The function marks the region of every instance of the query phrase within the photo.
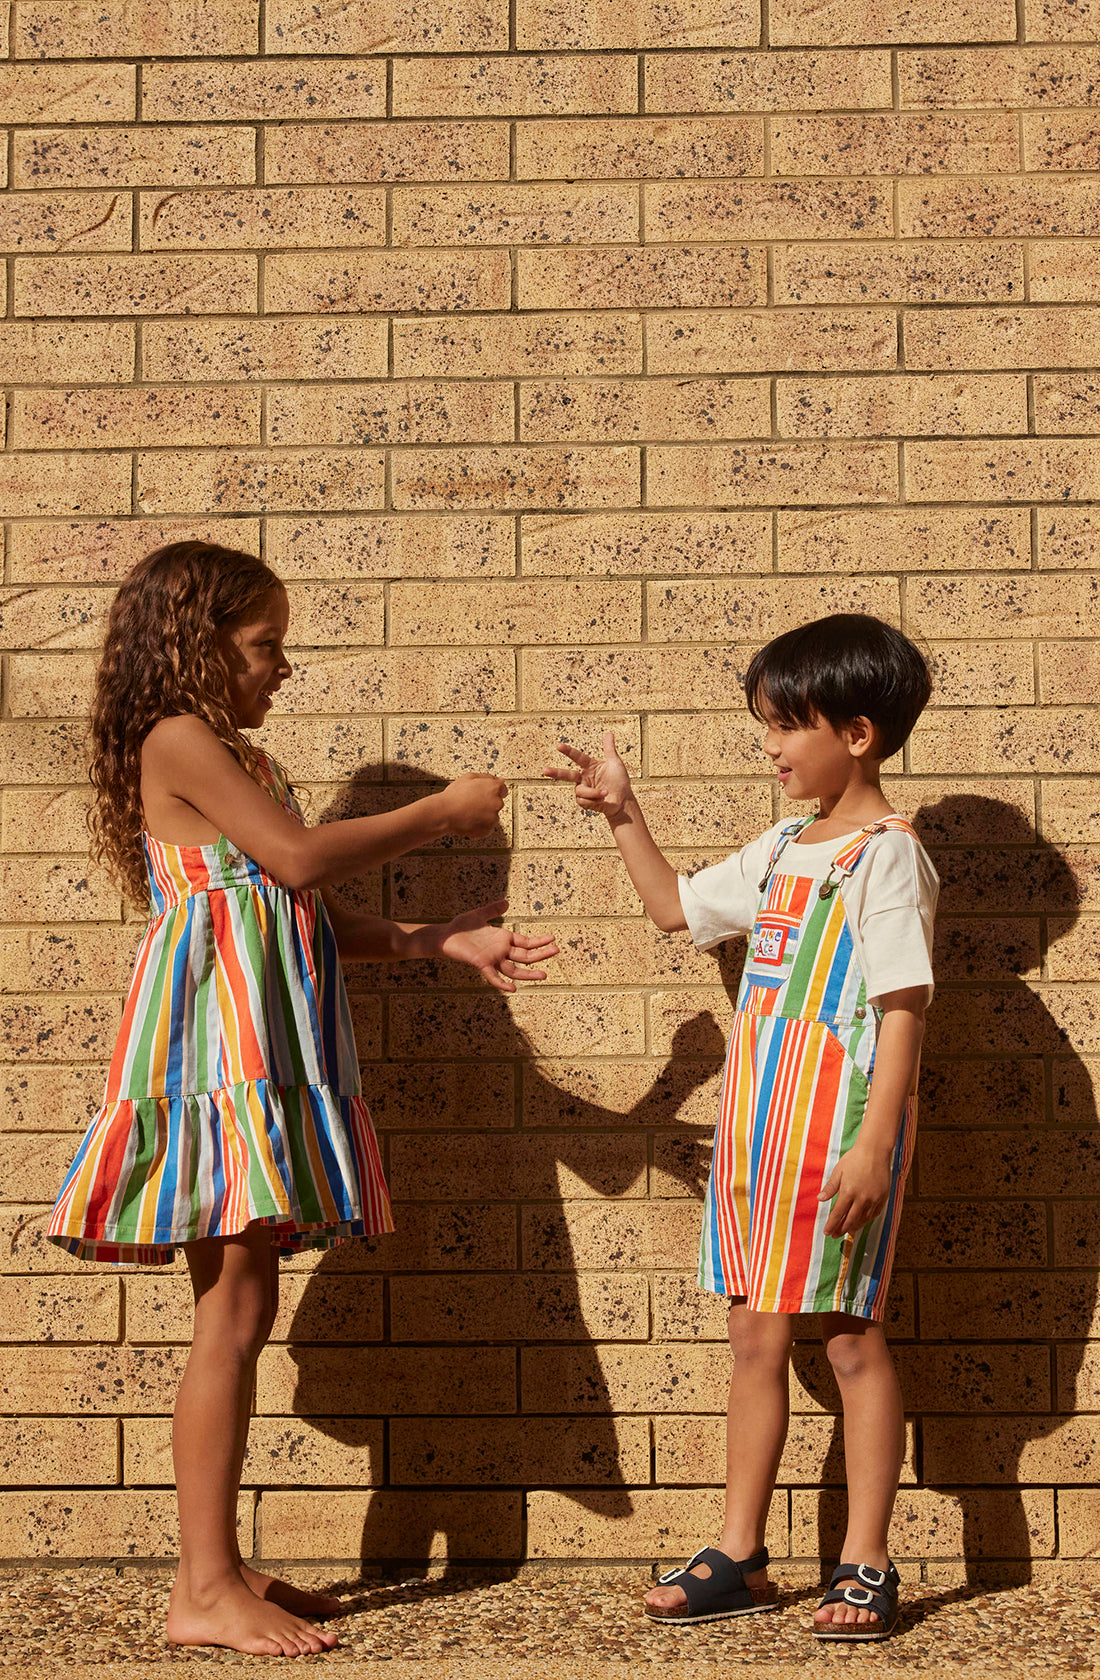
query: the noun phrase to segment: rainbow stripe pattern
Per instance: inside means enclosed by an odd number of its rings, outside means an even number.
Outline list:
[[[904,1191],[915,1139],[916,1097],[910,1096],[892,1160],[890,1197],[882,1214],[856,1234],[833,1238],[823,1233],[830,1205],[817,1199],[838,1158],[854,1144],[864,1116],[875,1060],[876,1022],[843,908],[839,882],[857,868],[876,834],[890,827],[912,828],[900,817],[890,816],[846,839],[823,880],[781,873],[775,868],[788,842],[814,818],[793,823],[781,833],[770,858],[744,968],[726,1063],[702,1233],[699,1282],[707,1290],[745,1300],[753,1310],[779,1312],[839,1312],[882,1321]]]
[[[357,1057],[334,933],[318,891],[291,891],[222,837],[213,846],[179,847],[144,836],[152,914],[139,946],[103,1101],[64,1180],[47,1233],[53,1241],[83,1259],[156,1265],[170,1262],[178,1245],[201,1238],[237,1234],[256,1220],[269,1224],[282,1254],[394,1228],[374,1129],[360,1089]],[[271,795],[300,820],[300,811],[280,766],[263,754],[259,772]]]

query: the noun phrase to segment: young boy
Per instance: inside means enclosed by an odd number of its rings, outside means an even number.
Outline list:
[[[933,991],[930,954],[938,879],[910,824],[892,811],[880,787],[881,764],[900,750],[930,695],[929,670],[917,649],[898,631],[870,616],[845,613],[782,634],[753,657],[744,682],[748,706],[765,730],[762,746],[787,797],[815,804],[811,815],[778,823],[726,861],[681,879],[653,841],[610,732],[602,761],[562,745],[575,768],[548,767],[545,774],[573,782],[580,807],[604,813],[648,916],[664,931],[688,929],[701,950],[739,934],[751,934],[728,1053],[703,1222],[699,1284],[731,1299],[728,1334],[735,1357],[728,1408],[726,1510],[720,1540],[664,1576],[646,1598],[646,1615],[673,1626],[774,1608],[778,1597],[767,1577],[765,1523],[788,1425],[788,1371],[794,1313],[816,1313],[843,1402],[849,1521],[841,1559],[813,1620],[815,1637],[836,1640],[885,1640],[897,1624],[898,1577],[887,1555],[888,1531],[905,1449],[901,1397],[882,1327],[903,1191],[914,1142],[916,1086],[925,1009]]]

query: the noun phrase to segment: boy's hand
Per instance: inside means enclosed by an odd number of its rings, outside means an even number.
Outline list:
[[[560,766],[547,766],[543,772],[544,776],[574,783],[577,802],[583,810],[600,811],[610,818],[621,810],[632,790],[628,772],[616,749],[614,734],[609,729],[604,738],[604,757],[602,762],[564,743],[557,749],[572,761],[576,769],[566,769]]]
[[[443,804],[448,833],[474,838],[484,837],[494,830],[507,794],[507,783],[500,778],[490,774],[470,773],[460,777],[443,789],[439,796]]]
[[[478,907],[455,918],[438,930],[441,936],[438,948],[443,956],[474,966],[489,984],[505,992],[515,992],[514,978],[537,980],[546,979],[546,971],[532,966],[556,956],[559,949],[551,935],[534,936],[518,934],[509,929],[492,927],[487,925],[506,911],[508,900],[499,900]]]
[[[850,1150],[840,1157],[819,1195],[818,1201],[828,1201],[835,1197],[835,1202],[824,1227],[826,1236],[853,1235],[879,1215],[886,1205],[890,1195],[892,1150],[886,1153],[864,1147],[857,1141]]]

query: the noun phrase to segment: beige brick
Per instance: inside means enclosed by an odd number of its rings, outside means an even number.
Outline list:
[[[896,358],[896,328],[892,313],[884,310],[803,310],[771,311],[684,311],[655,314],[646,321],[648,372],[669,374],[768,371],[802,368],[823,369],[881,368],[894,366]]]
[[[515,1408],[515,1351],[503,1348],[355,1347],[327,1348],[323,1346],[294,1345],[289,1347],[267,1347],[260,1357],[257,1378],[256,1412],[281,1416],[289,1412],[303,1418],[329,1416],[511,1413]],[[163,1349],[164,1356],[175,1355],[176,1350]]]
[[[144,373],[148,379],[285,379],[325,377],[335,379],[380,377],[386,375],[386,323],[379,321],[328,321],[322,319],[259,320],[237,323],[157,323],[144,330]]]
[[[981,846],[935,849],[942,873],[942,898],[944,911],[966,913],[980,902],[984,911],[1035,914],[1043,911],[1062,914],[1095,909],[1098,895],[1091,879],[1096,855],[1086,847],[1061,855],[1048,845],[1023,843],[1032,839],[1030,824],[1023,822],[1020,811],[999,801],[988,801],[992,814],[1000,820],[1001,832],[996,841]],[[1017,988],[1012,998],[1003,999],[1006,1021],[1029,1010],[1042,1015],[1032,1001]],[[977,994],[956,1000],[963,1015],[972,1003],[979,1009],[991,1001]]]
[[[1070,1201],[1054,1210],[1052,1252],[1051,1259],[1056,1266],[1094,1266],[1098,1245],[1098,1229],[1095,1205],[1091,1202]],[[1061,1071],[1056,1074],[1056,1106],[1061,1098],[1085,1095],[1084,1111],[1095,1112],[1095,1062],[1090,1059],[1090,1066],[1082,1067],[1078,1058],[1071,1062],[1063,1062],[1060,1068],[1077,1076],[1072,1081]],[[1071,1391],[1076,1372],[1067,1372],[1068,1387]],[[1066,1390],[1060,1384],[1059,1399]],[[1073,1404],[1072,1392],[1067,1404]],[[1058,1106],[1060,1116],[1064,1107]]]
[[[771,568],[771,519],[767,513],[677,514],[644,513],[623,515],[532,515],[521,520],[524,574],[531,575],[640,575],[762,572]]]
[[[102,1099],[107,1070],[103,1065],[39,1067],[27,1064],[0,1069],[0,1125],[6,1133],[17,1130],[37,1131],[48,1114],[51,1126],[82,1132],[90,1122]]]
[[[867,50],[831,52],[789,51],[779,54],[766,50],[733,55],[699,51],[663,53],[645,61],[646,107],[648,111],[695,112],[713,110],[765,111],[889,107],[892,102],[889,53]]]
[[[521,1389],[524,1404],[541,1411],[634,1413],[651,1411],[672,1414],[702,1411],[725,1413],[731,1365],[729,1347],[685,1344],[637,1346],[608,1344],[601,1347],[595,1374],[592,1348],[525,1347],[520,1355]]]
[[[526,854],[509,868],[507,858],[430,856],[402,862],[392,868],[391,912],[404,918],[439,919],[455,913],[456,907],[508,897],[510,916],[517,918],[590,914],[594,905],[607,915],[638,916],[641,907],[616,855],[608,853],[601,856],[540,854]],[[447,1001],[448,1010],[460,1006],[462,999]],[[424,1044],[405,1053],[424,1055]],[[501,1031],[508,1031],[507,1023],[501,1022]],[[555,994],[557,1008],[563,1001]]]
[[[641,708],[720,707],[738,699],[747,658],[739,658],[723,647],[715,649],[630,648],[596,653],[587,648],[551,653],[524,653],[521,657],[523,691],[530,702],[546,709],[597,707],[624,695]]]
[[[271,442],[277,445],[484,442],[511,441],[513,433],[513,386],[504,382],[417,382],[330,386],[323,385],[276,388],[269,392],[268,418]]]
[[[585,1486],[649,1480],[649,1431],[646,1419],[572,1419],[531,1417],[522,1419],[432,1420],[398,1419],[391,1426],[391,1474],[398,1483],[546,1484],[561,1483]]]
[[[14,399],[13,438],[16,447],[42,449],[111,447],[124,448],[163,444],[222,445],[259,443],[260,439],[260,393],[223,388],[165,389],[143,387],[120,391],[57,390],[17,392]]]
[[[383,458],[378,451],[320,451],[288,453],[273,451],[231,452],[161,450],[138,455],[138,504],[140,511],[153,514],[198,511],[282,512],[289,508],[309,511],[321,508],[346,509],[381,507],[383,498]]]
[[[656,1267],[682,1269],[698,1252],[699,1215],[697,1205],[686,1200],[622,1203],[596,1200],[526,1208],[522,1214],[522,1261],[525,1268],[551,1270],[607,1270],[610,1255],[624,1271]],[[572,1386],[585,1353],[573,1356],[562,1350],[546,1350],[552,1364],[527,1370],[528,1396],[533,1405],[544,1378],[550,1383],[542,1409],[645,1410],[650,1402],[639,1390],[640,1405],[593,1407],[590,1388],[580,1393]],[[676,1352],[652,1346],[628,1350],[637,1357],[633,1368],[637,1374]],[[539,1350],[526,1350],[523,1360],[540,1360]],[[688,1399],[685,1410],[702,1403]],[[721,1391],[712,1385],[705,1391],[712,1395]],[[652,1401],[660,1409],[675,1409],[664,1404]],[[724,1409],[724,1399],[710,1409]],[[629,1372],[619,1380],[629,1382]]]
[[[1034,380],[1035,428],[1036,433],[1075,434],[1093,434],[1100,431],[1100,383],[1095,376],[1084,374],[1079,376],[1037,375]]]
[[[117,999],[81,998],[70,1001],[30,996],[5,999],[0,1009],[0,1056],[11,1061],[102,1061],[111,1054],[117,1034],[121,1011]]]
[[[893,375],[854,378],[778,379],[776,388],[778,432],[791,437],[822,436],[860,437],[1024,433],[1028,430],[1026,381],[1022,375],[963,379]]]
[[[0,249],[18,254],[75,250],[106,251],[130,251],[132,238],[132,209],[130,195],[123,193],[12,193],[0,197]]]
[[[754,643],[766,641],[811,617],[838,612],[864,612],[894,620],[899,616],[895,585],[888,579],[863,580],[841,578],[827,582],[815,589],[804,581],[768,580],[730,584],[726,582],[695,581],[647,585],[647,619],[651,641],[693,641],[710,639]]]
[[[1095,778],[1082,777],[1066,778],[1052,776],[1043,783],[1043,838],[1053,844],[1078,843],[1094,843],[1100,840],[1100,785]]]
[[[656,1480],[662,1485],[695,1484],[704,1479],[720,1479],[725,1459],[725,1418],[699,1417],[677,1420],[677,1428],[667,1436],[658,1435],[656,1458]],[[791,1484],[844,1485],[845,1470],[842,1434],[830,1417],[793,1417],[777,1474],[780,1487]],[[902,1486],[910,1485],[917,1480],[914,1462],[914,1434],[912,1422],[907,1427],[905,1462],[902,1469]]]
[[[28,588],[0,589],[0,646],[7,648],[96,648],[100,643],[114,591],[105,589]]]
[[[922,1335],[932,1338],[960,1334],[960,1300],[965,1292],[966,1305],[965,1334],[975,1339],[992,1334],[990,1326],[996,1324],[998,1338],[1023,1337],[1031,1334],[1036,1324],[1042,1323],[1047,1335],[1063,1340],[1094,1336],[1097,1319],[1095,1297],[1085,1272],[1010,1273],[1002,1270],[988,1273],[972,1272],[963,1279],[946,1274],[933,1274],[923,1279],[920,1286]],[[944,1328],[950,1318],[951,1329]]]
[[[1062,1411],[1077,1410],[1093,1413],[1096,1407],[1096,1398],[1100,1388],[1100,1367],[1097,1360],[1097,1350],[1094,1344],[1077,1340],[1057,1349],[1056,1356],[1057,1378],[1057,1404]]]
[[[902,52],[898,56],[901,105],[945,107],[976,106],[1033,107],[1039,105],[1082,106],[1097,102],[1097,73],[1100,68],[1100,50],[1096,47],[1024,47],[1012,45],[999,47]]]
[[[395,643],[413,645],[468,643],[611,642],[641,638],[641,597],[637,586],[630,584],[532,582],[481,582],[475,590],[464,584],[393,584],[390,593],[390,637]]]
[[[951,1016],[931,1017],[927,1042],[930,1053],[939,1055],[971,1053],[1024,1054],[1062,1052],[1071,1041],[1090,1053],[1100,1047],[1092,1013],[1095,1007],[1091,987],[1055,986],[1033,991],[1018,987],[1008,999],[1001,993],[980,990],[958,993],[958,1006]]]
[[[647,722],[649,774],[657,776],[722,776],[762,773],[768,766],[761,753],[759,727],[743,708],[733,712],[683,715],[654,714]]]
[[[914,443],[907,448],[908,495],[918,500],[982,501],[990,498],[1011,501],[1091,501],[1100,495],[1100,466],[1095,449],[1084,442],[1002,442],[995,445],[968,442]]]
[[[397,1135],[391,1139],[389,1153],[392,1191],[396,1201],[435,1199],[457,1194],[464,1200],[530,1200],[563,1197],[582,1199],[613,1195],[624,1200],[646,1196],[646,1150],[636,1132],[557,1133],[542,1131],[530,1136],[503,1133],[489,1139],[479,1134],[459,1133],[435,1141],[430,1167],[425,1163],[422,1137]],[[571,1283],[559,1279],[545,1295],[539,1294],[547,1326],[529,1339],[584,1340]],[[413,1310],[400,1340],[469,1339],[477,1319],[476,1290],[455,1287],[453,1337],[442,1338],[427,1328],[426,1308]],[[611,1287],[613,1280],[591,1279],[593,1319],[602,1315],[610,1323],[630,1323],[636,1327],[626,1333],[636,1340],[644,1334],[637,1327],[646,1307],[638,1295],[627,1297]],[[491,1282],[500,1293],[499,1323],[522,1324],[525,1311],[537,1311],[533,1295],[525,1307],[512,1303],[502,1279]],[[485,1299],[480,1309],[484,1323],[495,1308]],[[420,1297],[405,1290],[401,1299],[415,1301]],[[452,1311],[437,1300],[434,1310]],[[515,1330],[500,1330],[500,1336],[513,1337]]]
[[[1096,170],[1100,165],[1100,140],[1097,135],[1095,119],[1086,112],[1063,112],[1051,115],[1025,115],[1022,120],[1023,138],[1023,167],[1028,170]]]
[[[385,239],[385,209],[383,192],[372,188],[301,188],[259,187],[208,193],[141,194],[141,239],[144,249],[247,249],[382,245]],[[268,298],[268,307],[280,307]]]
[[[697,1061],[672,1063],[595,1060],[588,1062],[545,1061],[523,1067],[523,1119],[525,1126],[602,1125],[625,1121],[631,1124],[713,1124],[717,1104],[719,1071],[712,1062]]]
[[[321,12],[308,0],[274,0],[266,15],[265,52],[272,53],[341,55],[359,53],[504,51],[508,45],[508,12],[499,0],[476,0],[476,4],[443,12],[418,0],[398,7],[393,0],[370,0]]]
[[[919,1146],[921,1189],[924,1194],[1010,1197],[1015,1193],[1063,1199],[1069,1195],[1095,1196],[1100,1174],[1096,1132],[1059,1129],[1057,1151],[1046,1151],[1043,1140],[1020,1130],[981,1130],[977,1125],[967,1134],[952,1132],[926,1134]]]
[[[716,1489],[630,1490],[628,1512],[624,1507],[622,1493],[589,1494],[581,1506],[567,1494],[543,1489],[528,1495],[528,1551],[533,1558],[582,1557],[586,1559],[650,1556],[666,1561],[691,1555],[701,1535],[717,1532],[721,1524],[722,1494]],[[766,1545],[776,1559],[790,1555],[785,1491],[774,1495],[766,1527]]]
[[[1048,975],[1051,980],[1075,980],[1090,981],[1096,973],[1096,957],[1100,923],[1095,916],[1082,917],[1075,925],[1072,920],[1051,920],[1050,931],[1052,945],[1048,957]]]
[[[963,1556],[1003,1558],[1010,1548],[1013,1556],[1030,1559],[1052,1556],[1056,1547],[1053,1490],[1035,1490],[1023,1495],[997,1491],[959,1495],[923,1488],[901,1492],[891,1520],[891,1551],[900,1558],[953,1558]],[[795,1490],[792,1495],[791,1548],[793,1555],[809,1555],[818,1549],[831,1556],[839,1547],[843,1534],[843,1499],[838,1494],[821,1502],[810,1490]]]
[[[516,127],[516,169],[519,179],[578,179],[677,177],[731,177],[763,173],[763,123],[757,118],[686,118],[674,123],[663,117],[639,117],[609,121],[525,121]]]
[[[342,123],[333,125],[284,123],[265,131],[265,170],[268,181],[292,183],[327,182],[494,180],[507,179],[509,171],[509,129],[505,123],[419,122],[405,121],[368,124]]]
[[[1100,31],[1100,14],[1094,0],[1082,5],[1073,0],[1027,0],[1025,11],[1027,40],[1063,42],[1077,40],[1094,44]]]
[[[935,972],[939,983],[973,980],[993,981],[1017,974],[1033,979],[1040,978],[1039,926],[1035,920],[983,917],[941,917],[936,927]]]
[[[384,1489],[371,1494],[333,1493],[318,1501],[314,1493],[276,1492],[263,1497],[263,1547],[266,1558],[297,1558],[306,1547],[312,1556],[359,1561],[366,1544],[372,1558],[491,1559],[520,1560],[523,1548],[520,1494],[516,1493],[471,1491],[430,1493]]]
[[[289,583],[287,590],[290,607],[290,639],[296,648],[347,646],[353,639],[360,644],[381,643],[384,638],[384,592],[381,584],[348,582],[308,586]]]
[[[514,574],[514,520],[493,516],[444,518],[435,515],[420,517],[383,517],[360,519],[294,519],[273,517],[266,522],[269,560],[281,577],[363,576],[405,578],[428,577],[491,577]]]
[[[665,380],[654,378],[643,381],[559,381],[522,385],[520,392],[520,435],[529,442],[620,441],[768,436],[771,429],[768,382],[764,380]]]
[[[559,243],[613,243],[637,239],[639,226],[638,189],[627,185],[541,185],[506,183],[478,192],[457,187],[397,188],[393,190],[393,245],[495,245]]]
[[[382,1001],[380,997],[358,994],[351,997],[351,1017],[356,1046],[360,1058],[377,1058],[382,1052]],[[362,907],[369,912],[379,913],[380,905],[368,903]]]
[[[26,452],[0,455],[0,500],[8,516],[58,516],[116,514],[128,511],[131,499],[129,458],[123,454],[43,454]]]
[[[771,824],[771,789],[763,782],[638,782],[634,786],[645,811],[647,825],[660,848],[687,847],[698,849],[725,846],[729,850],[742,846]],[[563,850],[606,848],[609,836],[596,828],[557,785],[535,786],[524,789],[520,796],[519,847],[557,847]]]
[[[1020,169],[1020,152],[1016,117],[1008,112],[970,115],[893,113],[884,115],[838,116],[774,116],[771,120],[771,166],[779,175],[849,175],[1009,172]]]
[[[654,0],[631,0],[630,6],[612,4],[612,0],[590,0],[586,5],[577,0],[521,0],[516,19],[516,45],[520,50],[539,49],[552,50],[616,48],[755,46],[759,40],[760,14],[754,0],[678,0],[674,7],[663,7]]]
[[[898,185],[898,233],[904,238],[976,237],[989,238],[1094,234],[1100,205],[1100,182],[1093,180],[1049,180],[1027,176],[985,182],[979,179],[925,183],[903,180]]]
[[[18,721],[0,721],[0,783],[39,786],[82,780],[85,774],[85,755],[81,728],[72,724],[58,723],[41,724]]]
[[[533,251],[520,249],[516,254],[520,308],[568,308],[580,302],[588,308],[697,308],[757,304],[766,302],[765,251],[758,247],[660,247]]]
[[[521,991],[509,999],[507,1004],[480,994],[457,998],[423,999],[395,996],[390,999],[389,1048],[391,1054],[416,1058],[444,1053],[462,1056],[473,1054],[510,1055],[529,1052],[551,1056],[566,1054],[582,1041],[593,1055],[641,1054],[644,1046],[643,1000],[636,993],[608,993],[600,998],[554,993]]]
[[[309,656],[295,660],[295,677],[280,694],[280,706],[293,712],[345,715],[436,711],[450,707],[465,711],[513,710],[515,703],[514,659],[510,654],[479,649],[471,653],[436,652],[428,662],[418,653],[387,649],[372,653],[341,653],[333,657]],[[333,632],[324,638],[338,647],[357,637]]]
[[[645,1278],[587,1275],[582,1279],[538,1274],[511,1278],[402,1278],[391,1283],[391,1334],[395,1343],[445,1339],[449,1342],[522,1341],[587,1342],[594,1337],[603,1340],[644,1339],[648,1332],[648,1291]]]
[[[117,1341],[119,1335],[120,1315],[119,1284],[117,1278],[87,1276],[75,1279],[7,1278],[0,1282],[0,1341],[49,1343],[62,1340],[68,1343],[100,1343]],[[18,1165],[5,1150],[5,1165]],[[47,1193],[54,1193],[61,1180],[56,1179]],[[46,1479],[64,1483],[64,1474]],[[72,1150],[71,1140],[66,1139],[69,1154]],[[113,1472],[104,1479],[115,1480]]]
[[[0,1209],[0,1227],[4,1245],[0,1253],[0,1272],[6,1275],[49,1274],[66,1274],[73,1277],[88,1278],[86,1265],[48,1240],[44,1232],[52,1219],[52,1198],[48,1205],[36,1207],[26,1204],[12,1204]]]
[[[1041,511],[1039,518],[1039,563],[1041,568],[1058,570],[1091,569],[1095,564],[1097,529],[1097,515],[1089,508],[1060,508]]]
[[[83,122],[131,120],[136,116],[136,73],[133,66],[104,63],[99,65],[79,64],[40,65],[27,63],[0,65],[0,104],[9,123]]]
[[[107,257],[48,257],[19,259],[15,266],[15,314],[20,315],[136,315],[213,313],[248,314],[256,307],[257,285],[255,259],[246,255],[180,257],[122,255]]]
[[[1057,1496],[1059,1531],[1059,1555],[1069,1557],[1094,1557],[1100,1544],[1100,1503],[1093,1488],[1059,1489]]]
[[[889,191],[876,182],[842,182],[796,179],[758,182],[747,181],[733,185],[654,184],[646,187],[644,231],[647,241],[706,239],[783,239],[814,238],[827,230],[832,237],[860,238],[893,234],[893,216]]]
[[[265,297],[268,308],[297,312],[370,312],[507,308],[510,288],[507,252],[384,252],[358,254],[341,260],[326,256],[275,255],[267,260],[265,271]]]
[[[42,1345],[8,1349],[0,1385],[6,1411],[109,1416],[134,1413],[171,1413],[186,1359],[187,1349],[167,1348],[150,1349],[100,1345],[92,1348]]]
[[[1,988],[6,992],[30,991],[106,991],[123,989],[128,985],[137,939],[137,929],[132,940],[121,936],[117,926],[70,926],[0,930],[0,950],[3,954]],[[98,896],[114,910],[117,905],[117,895],[101,892]]]
[[[882,0],[863,0],[855,7],[832,0],[825,6],[810,0],[781,0],[771,18],[771,45],[776,46],[835,46],[858,44],[950,41],[955,42],[1016,40],[1015,10],[1010,0],[965,0],[949,15],[929,0],[916,0],[902,11]]]
[[[123,383],[133,376],[135,327],[129,322],[24,322],[0,321],[0,356],[7,379],[13,383],[32,384],[68,383],[76,379],[106,383]]]
[[[92,187],[231,185],[255,180],[255,144],[251,131],[242,127],[111,127],[16,131],[15,139],[13,185],[38,187],[61,186]]]
[[[1003,1344],[943,1345],[931,1341],[922,1324],[922,1344],[896,1346],[893,1352],[907,1411],[952,1414],[1050,1413],[1051,1408],[1049,1349],[1033,1345],[1013,1346]],[[792,1410],[797,1413],[824,1410],[835,1414],[840,1412],[839,1394],[823,1348],[806,1346],[798,1350],[798,1362],[792,1373]]]
[[[980,1268],[998,1265],[1008,1252],[1018,1267],[1046,1268],[1051,1259],[1047,1237],[1047,1210],[1043,1202],[1014,1199],[994,1202],[954,1198],[938,1202],[921,1200],[907,1194],[903,1226],[899,1237],[898,1256],[899,1263],[925,1269],[934,1256],[935,1263]]]
[[[1056,242],[1034,241],[1031,246],[1030,271],[1030,297],[1037,303],[1100,303],[1100,242],[1063,240]]]
[[[781,512],[777,517],[780,570],[790,572],[822,571],[857,572],[991,570],[1018,568],[1029,564],[1029,523],[1026,510],[998,509],[967,510],[937,509],[828,513]]]
[[[825,446],[712,446],[652,447],[647,451],[649,464],[647,502],[653,508],[694,503],[738,505],[785,505],[892,501],[897,495],[897,469],[894,448],[885,444],[854,443]]]
[[[1024,295],[1022,247],[1012,244],[969,245],[955,242],[909,243],[899,247],[853,243],[846,245],[820,243],[776,246],[774,253],[774,283],[776,300],[783,303],[822,304],[845,303],[857,297],[861,303],[893,302],[919,304],[1016,300]]]
[[[1035,786],[1032,779],[1000,777],[996,791],[997,799],[977,797],[983,790],[973,778],[903,776],[895,773],[883,776],[883,791],[897,811],[919,819],[920,829],[925,845],[995,848],[1008,841],[1026,844],[1035,840]]]
[[[1100,309],[1042,308],[1031,306],[1026,310],[940,310],[913,314],[905,319],[906,365],[915,368],[992,368],[1048,366],[1089,367],[1095,360],[1096,337],[1100,324]]]
[[[1088,576],[1065,578],[1028,574],[1012,578],[953,578],[910,582],[906,603],[908,623],[922,636],[964,635],[978,638],[1002,636],[1007,629],[1024,636],[1085,636],[1093,625],[1100,595],[1100,577]]]
[[[382,1481],[382,1420],[359,1420],[349,1429],[348,1420],[252,1418],[241,1478],[244,1487],[372,1486]],[[165,1418],[133,1418],[122,1422],[127,1485],[171,1485],[174,1481],[170,1422]]]
[[[609,447],[573,448],[538,446],[531,448],[479,448],[440,450],[408,450],[394,460],[393,503],[397,509],[498,509],[620,507],[636,505],[640,496],[640,461],[638,450]]]
[[[640,317],[634,314],[597,315],[557,313],[544,315],[487,317],[466,321],[399,321],[394,323],[394,374],[398,377],[495,376],[612,374],[642,372],[642,331]]]
[[[558,983],[579,986],[596,984],[628,985],[643,973],[649,982],[663,985],[681,983],[706,984],[713,976],[713,958],[700,954],[682,933],[664,934],[655,929],[648,921],[633,921],[622,924],[556,923],[554,936],[559,946],[559,954],[554,960],[554,978]],[[718,843],[723,851],[733,848],[729,839]]]
[[[256,9],[253,0],[184,0],[71,0],[62,8],[40,4],[40,0],[22,0],[14,19],[12,40],[15,56],[34,58],[84,58],[245,55],[257,51]]]
[[[515,1210],[506,1204],[450,1204],[439,1206],[407,1204],[403,1207],[400,1230],[383,1237],[342,1245],[324,1260],[327,1266],[339,1266],[355,1272],[416,1273],[514,1270],[517,1263],[517,1239]],[[388,1401],[383,1401],[380,1410],[388,1410]]]
[[[119,1489],[72,1493],[42,1492],[0,1494],[0,1546],[8,1557],[173,1559],[179,1555],[179,1536],[175,1491],[141,1492]],[[237,1538],[243,1558],[253,1556],[254,1494],[241,1493],[237,1503]]]
[[[466,116],[611,115],[637,109],[637,59],[625,53],[618,55],[576,55],[475,58],[414,58],[393,60],[393,111],[395,116]]]
[[[364,1081],[375,1129],[408,1131],[420,1128],[465,1130],[470,1128],[513,1127],[515,1111],[515,1070],[510,1064],[481,1062],[473,1066],[453,1063],[430,1064],[390,1062],[364,1069]]]
[[[1034,651],[1028,642],[991,642],[983,645],[938,643],[928,649],[933,677],[934,704],[942,706],[1027,704],[1035,699]]]
[[[0,1472],[8,1489],[21,1486],[110,1484],[119,1481],[118,1423],[104,1419],[75,1419],[5,1418],[0,1421]]]
[[[313,1276],[289,1276],[281,1282],[279,1311],[270,1338],[273,1342],[362,1343],[380,1341],[382,1333],[382,1287],[380,1279],[320,1274]],[[139,1274],[126,1277],[125,1291],[126,1337],[130,1343],[189,1343],[193,1332],[194,1306],[190,1283],[186,1278]]]
[[[167,523],[136,519],[120,522],[104,520],[75,523],[47,523],[13,526],[9,573],[12,583],[94,583],[117,582],[146,553],[168,542],[193,537],[252,552],[259,549],[259,520],[207,520]]]
[[[385,113],[385,67],[379,59],[339,60],[317,63],[295,59],[271,59],[239,63],[217,64],[161,62],[143,65],[142,110],[145,121],[208,121],[308,117],[323,119],[384,117]]]
[[[334,722],[330,719],[310,720],[274,715],[265,722],[262,745],[283,763],[293,765],[296,778],[306,781],[342,780],[356,776],[364,780],[382,780],[382,722],[357,717],[353,723]]]

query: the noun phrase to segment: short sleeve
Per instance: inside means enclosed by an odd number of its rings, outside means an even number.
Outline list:
[[[760,899],[760,884],[778,828],[765,834],[720,863],[703,869],[690,877],[680,876],[678,882],[681,906],[692,938],[698,948],[707,951],[730,937],[751,931]]]
[[[858,904],[850,907],[855,911],[868,999],[872,1003],[893,991],[923,986],[929,1002],[933,993],[932,949],[934,918],[940,882],[922,846],[903,830],[891,830],[873,842],[852,881],[858,888]]]

